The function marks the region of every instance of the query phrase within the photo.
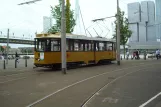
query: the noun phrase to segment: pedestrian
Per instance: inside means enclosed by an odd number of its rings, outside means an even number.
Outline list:
[[[134,50],[133,55],[133,59],[137,59],[135,58],[136,56],[136,52]]]
[[[136,59],[139,59],[139,53],[137,49],[136,52]]]
[[[2,53],[1,58],[3,61],[4,59],[4,53]]]
[[[138,59],[140,59],[140,51],[138,49]]]
[[[127,51],[126,54],[127,60],[129,57],[129,51]]]
[[[15,55],[16,61],[17,62],[19,63],[18,59],[19,57],[17,53],[17,51]]]
[[[144,60],[146,60],[147,52],[145,49],[144,54]]]
[[[5,55],[3,51],[1,58],[3,59],[1,60],[5,60]]]
[[[158,60],[160,56],[160,52],[158,48],[156,51],[156,57]]]

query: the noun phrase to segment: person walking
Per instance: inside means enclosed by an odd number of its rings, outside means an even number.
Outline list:
[[[19,63],[18,58],[19,60],[19,57],[17,53],[17,51],[15,55],[16,61],[17,62]]]
[[[134,50],[133,55],[133,59],[136,59],[136,52]]]
[[[139,58],[139,54],[137,49],[136,51],[136,58],[138,61]]]
[[[1,56],[2,60],[6,59],[4,58],[4,54],[3,52]]]
[[[160,52],[158,48],[156,51],[156,56],[157,60],[158,60],[160,56]]]
[[[147,52],[145,49],[144,54],[144,60],[146,60]]]
[[[126,53],[127,61],[129,57],[129,51],[127,51]]]

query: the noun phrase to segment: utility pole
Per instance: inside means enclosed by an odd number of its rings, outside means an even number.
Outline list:
[[[66,24],[65,11],[65,7],[64,9],[65,5],[65,1],[63,0],[62,1],[61,5],[62,3],[62,11],[61,26],[61,54],[62,68],[62,73],[65,74],[66,74],[66,69],[67,71],[66,66]]]
[[[7,59],[6,64],[8,64],[8,59],[9,47],[9,28],[7,31]]]
[[[120,14],[119,7],[119,0],[117,0],[117,40],[116,38],[117,42],[117,64],[120,65],[120,21],[119,12]]]

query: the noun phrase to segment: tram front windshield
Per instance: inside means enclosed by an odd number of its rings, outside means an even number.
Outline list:
[[[56,51],[60,51],[60,39],[51,39],[37,38],[39,39],[35,39],[35,51],[40,52],[45,52]]]

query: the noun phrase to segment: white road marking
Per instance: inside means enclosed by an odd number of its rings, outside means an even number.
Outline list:
[[[65,87],[58,90],[40,99],[26,106],[27,107],[32,107],[32,106],[37,104],[46,99],[62,91],[68,88],[76,85],[83,82],[97,77],[100,76],[110,73],[122,70],[126,70],[127,69],[139,67],[144,66],[151,65],[153,64],[145,64],[143,65],[130,67],[121,69],[119,69],[109,72],[107,72],[93,76],[82,80],[74,83]],[[125,76],[131,73],[134,73],[132,72],[129,73],[116,79],[111,82],[113,82],[120,78]],[[84,105],[83,107],[85,107]]]
[[[161,92],[159,93],[153,97],[143,104],[138,107],[144,107],[148,104],[159,96],[161,95]]]
[[[115,99],[111,97],[106,97],[108,98],[104,98],[102,101],[104,104],[104,102],[113,103],[117,103],[118,101],[118,99]]]

